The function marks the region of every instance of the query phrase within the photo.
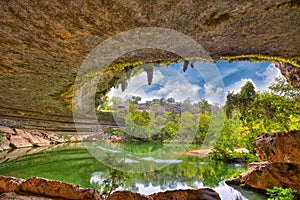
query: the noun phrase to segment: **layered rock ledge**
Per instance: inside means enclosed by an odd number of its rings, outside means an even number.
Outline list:
[[[226,181],[226,183],[241,186],[249,189],[253,189],[257,191],[265,191],[272,188],[274,186],[286,188],[291,188],[300,192],[300,131],[291,131],[286,133],[282,132],[264,134],[255,139],[253,143],[258,153],[261,162],[255,163],[250,163],[248,166],[248,171],[241,175],[237,177],[230,180]]]
[[[12,128],[3,126],[0,126],[0,151],[9,149],[10,148],[20,148],[37,146],[41,147],[42,146],[47,146],[51,144],[63,143],[70,142],[74,142],[81,141],[80,137],[74,133],[70,134],[67,133],[43,131],[31,130],[24,130],[16,128]]]
[[[99,200],[103,199],[98,191],[94,189],[84,188],[74,185],[57,181],[45,179],[43,178],[33,177],[26,180],[23,179],[5,176],[0,176],[0,199],[15,199],[24,200],[46,199],[44,200],[53,199],[61,199],[84,200]],[[214,190],[207,188],[195,190],[190,189],[186,190],[178,190],[162,192],[153,194],[148,196],[128,191],[118,191],[109,196],[107,200],[166,200],[220,200],[219,196]]]
[[[60,119],[64,117],[71,117],[72,115],[58,96],[70,88],[73,84],[79,68],[83,61],[96,46],[108,38],[121,32],[140,27],[158,27],[176,30],[192,38],[204,47],[212,58],[218,59],[222,56],[231,56],[257,54],[269,56],[278,56],[287,59],[291,58],[299,62],[299,38],[300,16],[299,1],[295,0],[256,0],[250,1],[218,0],[195,1],[181,0],[143,1],[118,0],[110,1],[37,1],[9,0],[11,1],[0,1],[0,108],[1,114],[12,116],[21,116],[44,117],[48,119]],[[156,60],[168,60],[174,58],[174,54],[159,52],[132,52],[119,59],[119,63]],[[102,85],[104,91],[113,85],[109,82],[117,77],[115,73],[109,75]],[[21,124],[16,118],[8,119],[1,116],[0,124],[16,123]],[[297,70],[293,66],[290,71]]]

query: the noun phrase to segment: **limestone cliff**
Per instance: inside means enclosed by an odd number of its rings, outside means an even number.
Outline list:
[[[0,109],[2,125],[15,126],[25,124],[22,120],[16,121],[15,116],[30,116],[35,118],[58,119],[69,122],[72,114],[56,96],[72,85],[78,68],[91,50],[104,40],[117,33],[139,27],[157,27],[170,28],[186,34],[201,44],[214,59],[224,55],[260,54],[288,58],[293,58],[299,61],[299,39],[300,17],[299,1],[282,0],[250,1],[220,0],[195,1],[191,0],[133,1],[129,0],[95,1],[38,1],[9,0],[0,2]],[[133,53],[122,58],[120,62],[139,60],[169,59],[175,56],[164,53],[150,53],[138,54]],[[109,79],[107,81],[104,87],[109,87]]]

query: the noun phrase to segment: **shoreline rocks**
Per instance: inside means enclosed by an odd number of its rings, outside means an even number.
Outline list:
[[[22,196],[28,197],[28,196],[40,198],[38,197],[50,197],[51,199],[56,198],[72,199],[77,200],[102,199],[99,192],[94,189],[88,189],[77,186],[59,181],[50,180],[42,178],[34,177],[30,178],[26,180],[7,176],[0,176],[0,199],[4,199],[10,196],[14,197],[19,196],[19,199],[26,199]]]
[[[79,186],[66,183],[60,181],[50,180],[43,178],[33,177],[26,180],[7,176],[0,176],[0,199],[18,199],[22,200],[27,199],[62,199],[85,200],[102,200],[101,194],[97,190],[89,188],[83,188]],[[202,189],[194,190],[190,189],[184,190],[178,190],[162,192],[157,193],[149,195],[144,195],[137,193],[129,191],[117,191],[110,195],[106,200],[123,200],[127,199],[138,200],[202,200],[221,200],[219,195],[214,190],[207,188],[200,188]]]
[[[263,192],[268,189],[272,189],[274,186],[286,188],[291,188],[300,192],[300,131],[292,131],[288,132],[281,132],[264,134],[256,138],[253,144],[257,150],[261,162],[253,163],[249,163],[247,172],[236,177],[232,179],[226,181],[227,184],[237,185],[248,189],[252,189],[256,191]]]
[[[52,144],[64,143],[75,142],[79,142],[83,140],[77,135],[75,134],[62,133],[32,130],[25,130],[3,126],[0,126],[0,151],[6,150],[12,148],[14,149],[17,148],[33,147],[35,146],[39,147],[48,146]]]

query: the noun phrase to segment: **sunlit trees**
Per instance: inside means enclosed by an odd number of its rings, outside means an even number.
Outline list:
[[[198,124],[197,131],[195,136],[195,140],[196,144],[202,144],[205,138],[209,128],[209,124],[211,120],[212,116],[207,112],[200,112],[198,115]]]
[[[288,131],[292,129],[300,129],[300,90],[293,88],[285,82],[284,78],[276,78],[274,83],[272,83],[267,91],[256,92],[252,83],[248,82],[242,87],[240,93],[228,93],[225,108],[227,118],[233,120],[240,120],[241,123],[239,129],[240,140],[237,143],[242,144],[252,153],[255,153],[252,144],[253,140],[260,134],[268,132]]]

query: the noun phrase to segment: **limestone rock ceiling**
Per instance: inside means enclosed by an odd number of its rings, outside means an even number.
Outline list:
[[[206,1],[184,0],[175,0],[149,1],[143,0],[133,1],[129,0],[95,1],[76,0],[72,1],[44,1],[10,0],[0,2],[0,114],[35,116],[54,119],[66,117],[71,121],[71,112],[66,109],[64,103],[54,96],[73,83],[77,70],[89,52],[104,40],[117,33],[139,27],[162,27],[174,29],[187,35],[199,42],[214,59],[222,55],[258,54],[279,56],[287,58],[294,58],[299,60],[300,33],[300,9],[298,1],[274,0],[235,1],[213,0]],[[142,60],[163,58],[164,54],[160,55],[156,54],[151,56],[144,54],[138,58]]]

